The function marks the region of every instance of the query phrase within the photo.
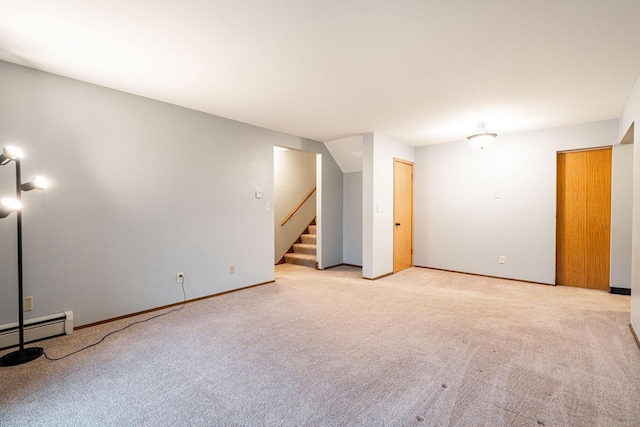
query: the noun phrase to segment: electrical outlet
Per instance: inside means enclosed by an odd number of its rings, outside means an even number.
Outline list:
[[[234,264],[230,264],[229,267],[229,272],[230,274],[235,273],[235,266]]]
[[[23,297],[23,311],[25,312],[34,310],[33,309],[33,296]]]
[[[176,280],[178,284],[182,284],[184,281],[184,272],[178,272],[177,274],[177,278]]]
[[[506,264],[506,257],[504,256],[500,256],[499,259],[499,263],[502,264]]]

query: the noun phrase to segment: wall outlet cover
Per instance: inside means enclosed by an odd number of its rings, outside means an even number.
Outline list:
[[[23,312],[32,311],[33,309],[33,296],[23,297]]]

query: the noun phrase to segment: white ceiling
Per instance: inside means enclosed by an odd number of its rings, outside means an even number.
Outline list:
[[[0,0],[0,59],[276,130],[323,141],[341,138],[374,130],[417,146],[462,139],[473,131],[478,122],[487,122],[490,131],[501,133],[562,126],[619,117],[640,71],[640,0],[315,0],[230,0],[226,1],[168,0]]]

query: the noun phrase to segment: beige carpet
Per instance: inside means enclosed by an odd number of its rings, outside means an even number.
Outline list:
[[[575,288],[555,287],[413,268],[378,281],[361,280],[361,270],[347,267],[321,271],[285,264],[275,268],[278,282],[187,305],[184,310],[133,327],[84,352],[58,362],[39,359],[29,364],[0,370],[0,426],[164,426],[179,425],[208,426],[640,426],[640,352],[629,331],[629,297]],[[108,332],[131,322],[132,318],[87,329],[41,343],[53,358],[95,341]]]

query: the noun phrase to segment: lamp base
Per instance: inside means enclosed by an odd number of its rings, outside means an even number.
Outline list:
[[[9,353],[5,355],[0,358],[0,367],[16,366],[22,364],[27,363],[38,358],[43,355],[44,351],[42,347],[29,347],[31,348],[26,348]]]

